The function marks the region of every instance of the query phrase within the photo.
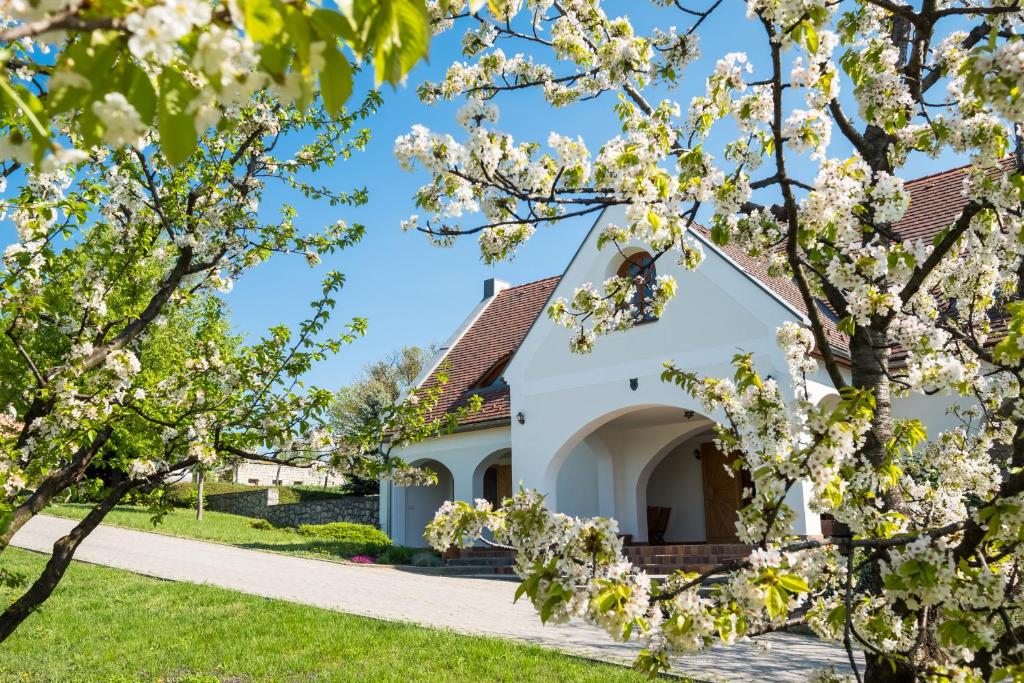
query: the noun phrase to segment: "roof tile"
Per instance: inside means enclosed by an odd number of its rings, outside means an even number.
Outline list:
[[[508,386],[477,392],[472,387],[494,364],[517,349],[561,278],[556,276],[500,291],[464,334],[447,353],[438,369],[431,373],[421,386],[425,388],[436,386],[438,371],[448,372],[448,379],[440,399],[428,417],[435,418],[465,405],[473,394],[478,393],[483,399],[483,408],[460,422],[463,426],[510,418],[510,399]]]

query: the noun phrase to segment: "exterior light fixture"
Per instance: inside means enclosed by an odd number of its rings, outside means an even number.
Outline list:
[[[517,422],[521,425],[525,425],[525,417],[524,413],[520,411],[516,414],[516,418]]]
[[[692,410],[686,410],[684,413],[684,417],[688,420],[693,418],[694,416],[694,411]]]
[[[631,390],[636,391],[638,388],[638,378],[631,378],[629,381],[629,385]]]

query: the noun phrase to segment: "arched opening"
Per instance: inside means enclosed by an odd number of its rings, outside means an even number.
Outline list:
[[[427,545],[422,535],[426,524],[432,520],[436,512],[444,502],[454,498],[454,479],[450,470],[443,464],[435,460],[426,460],[414,464],[431,470],[438,476],[437,484],[430,486],[413,486],[405,488],[405,529],[404,544],[415,547],[423,547]]]
[[[556,480],[556,496],[559,511],[569,515],[580,517],[592,517],[596,516],[613,517],[615,513],[614,502],[614,477],[611,453],[596,431],[584,439],[572,449],[561,465]]]
[[[511,497],[514,491],[512,476],[512,458],[510,449],[503,449],[488,456],[477,467],[474,473],[474,497],[484,499],[490,502],[493,507],[497,508],[505,498]]]
[[[657,274],[654,258],[648,253],[644,251],[639,251],[628,255],[618,268],[616,276],[631,280],[635,288],[629,303],[635,310],[637,322],[650,322],[657,319],[651,306]]]
[[[558,511],[575,516],[603,516],[617,518],[620,530],[628,543],[647,542],[648,484],[655,499],[650,505],[673,508],[664,532],[680,542],[702,541],[702,474],[698,460],[683,468],[684,458],[671,452],[685,442],[711,441],[712,420],[683,407],[662,405],[642,405],[619,411],[595,421],[578,433],[557,452],[549,471],[553,504]],[[655,469],[664,462],[664,468],[655,474]]]
[[[707,539],[705,524],[704,493],[704,477],[701,458],[701,444],[711,437],[705,432],[668,448],[658,462],[652,462],[653,466],[647,476],[639,482],[645,488],[640,499],[644,507],[648,543],[684,543],[701,542]]]

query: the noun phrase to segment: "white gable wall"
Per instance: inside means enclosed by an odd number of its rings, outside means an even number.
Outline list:
[[[664,362],[670,360],[682,368],[703,376],[730,377],[734,372],[729,360],[739,351],[753,352],[758,370],[787,384],[786,364],[775,342],[776,329],[786,320],[800,320],[797,313],[765,291],[762,286],[709,245],[704,263],[693,273],[664,258],[658,262],[658,275],[674,275],[679,291],[660,320],[600,338],[593,353],[579,356],[569,351],[570,330],[557,326],[542,312],[504,374],[512,389],[512,415],[523,414],[525,425],[512,421],[513,480],[547,493],[555,509],[562,509],[556,477],[567,458],[591,433],[614,418],[650,407],[673,406],[701,413],[703,408],[677,387],[660,381]],[[555,290],[554,297],[571,299],[574,289],[585,281],[599,284],[616,271],[622,257],[612,247],[598,252],[595,239],[604,225],[622,209],[607,211],[591,232]],[[616,474],[615,509],[623,532],[636,533],[642,527],[635,491]],[[624,466],[634,483],[644,465],[638,461]],[[817,534],[816,519],[798,532]],[[630,379],[637,379],[637,390],[630,389]],[[608,444],[612,453],[622,452]]]

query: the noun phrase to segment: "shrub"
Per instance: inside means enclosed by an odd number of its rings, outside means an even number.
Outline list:
[[[166,500],[174,507],[196,509],[198,501],[198,485],[194,482],[180,482],[167,486],[165,496]],[[229,482],[208,481],[204,482],[204,497],[221,494],[258,490],[265,487],[256,487],[251,485]]]
[[[443,563],[440,555],[433,551],[419,551],[414,554],[411,559],[411,564],[418,567],[437,567],[442,566]]]
[[[406,546],[390,546],[381,553],[378,557],[378,562],[382,564],[403,565],[408,565],[413,563],[414,555],[418,552],[417,549]]]
[[[251,519],[246,522],[246,525],[250,528],[261,530],[270,530],[275,529],[274,525],[265,519]]]
[[[342,522],[335,522],[321,525],[300,525],[297,530],[302,535],[331,542],[341,555],[349,557],[356,555],[369,555],[378,556],[392,545],[389,537],[374,526]]]
[[[321,486],[311,485],[294,485],[287,488],[289,495],[293,495],[298,499],[294,502],[305,502],[327,500],[348,497],[354,495],[359,495],[350,490],[349,485],[331,487],[325,488]]]

